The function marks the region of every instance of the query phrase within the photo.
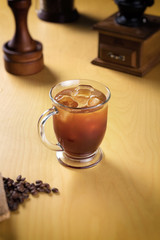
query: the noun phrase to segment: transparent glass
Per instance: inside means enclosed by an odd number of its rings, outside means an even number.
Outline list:
[[[67,81],[61,82],[50,89],[49,95],[52,102],[52,108],[49,109],[42,114],[38,122],[38,129],[39,135],[44,145],[52,150],[56,151],[57,158],[62,165],[74,168],[86,168],[91,167],[95,165],[102,160],[102,151],[99,147],[104,137],[107,125],[108,107],[108,102],[110,98],[111,94],[109,89],[104,85],[96,81],[88,80],[69,80]],[[100,92],[105,96],[105,100],[97,104],[97,105],[81,107],[71,107],[64,105],[56,100],[56,96],[61,92],[67,89],[76,89],[79,85],[84,86],[91,86]],[[54,133],[58,141],[58,144],[53,144],[46,138],[45,131],[44,127],[47,119],[53,115],[53,123]]]

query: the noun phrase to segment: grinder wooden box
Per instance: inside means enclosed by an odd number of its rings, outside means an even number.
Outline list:
[[[116,13],[105,20],[94,25],[94,29],[98,30],[99,34],[98,53],[98,57],[92,61],[93,64],[112,69],[120,71],[139,76],[143,76],[145,74],[155,65],[160,61],[160,17],[149,15],[144,15],[148,18],[148,22],[139,27],[130,27],[124,26],[117,24],[115,19]]]

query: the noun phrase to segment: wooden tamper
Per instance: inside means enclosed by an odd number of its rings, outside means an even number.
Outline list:
[[[18,75],[29,75],[34,74],[40,71],[43,67],[43,62],[42,45],[40,42],[33,40],[29,33],[27,25],[27,17],[29,8],[31,4],[31,0],[8,0],[8,4],[12,10],[15,18],[15,22],[16,28],[15,33],[13,39],[7,42],[3,45],[4,57],[5,67],[7,71],[13,74]]]

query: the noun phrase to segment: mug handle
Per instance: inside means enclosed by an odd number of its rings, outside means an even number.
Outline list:
[[[58,112],[57,108],[53,106],[53,107],[45,111],[40,117],[38,121],[38,133],[41,140],[44,145],[50,149],[54,151],[63,151],[63,147],[59,144],[61,143],[54,144],[49,141],[46,137],[45,132],[45,124],[49,117],[54,116],[52,115],[58,114]]]

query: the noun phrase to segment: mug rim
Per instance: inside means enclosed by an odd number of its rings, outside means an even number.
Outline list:
[[[109,88],[105,85],[103,83],[99,83],[99,82],[95,80],[85,79],[71,79],[73,80],[68,80],[62,81],[52,87],[49,92],[49,96],[53,103],[65,109],[76,110],[86,110],[95,109],[100,107],[107,103],[111,97],[111,93]],[[62,83],[69,82],[74,82],[77,81],[90,81],[91,83],[94,82],[99,84],[104,87],[107,90],[108,94],[108,98],[105,93],[106,98],[107,99],[103,102],[95,106],[83,107],[70,107],[62,104],[56,101],[52,96],[52,92],[55,87],[62,84]]]

